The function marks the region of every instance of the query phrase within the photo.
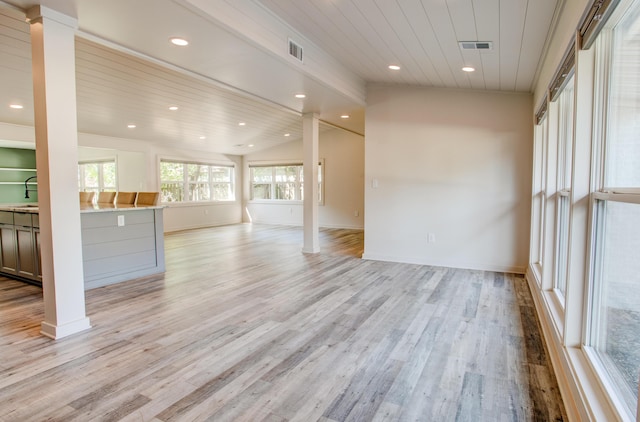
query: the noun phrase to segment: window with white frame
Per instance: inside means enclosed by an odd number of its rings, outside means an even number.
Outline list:
[[[258,201],[302,201],[304,197],[303,187],[304,183],[303,165],[300,163],[285,163],[283,164],[250,164],[251,192],[251,200]],[[319,202],[322,204],[324,199],[323,190],[323,164],[320,160],[318,168]]]
[[[564,297],[566,293],[567,266],[568,254],[569,220],[571,188],[572,154],[574,115],[574,77],[572,73],[558,96],[558,121],[557,186],[556,230],[555,247],[554,288],[560,298],[560,302],[564,307]]]
[[[546,179],[546,150],[548,142],[548,119],[545,113],[534,128],[534,171],[533,184],[532,207],[532,228],[531,263],[538,265],[538,271],[541,271],[543,263],[544,227],[545,221],[546,193],[545,189]]]
[[[116,165],[115,160],[106,160],[102,161],[82,162],[78,164],[78,179],[79,191],[88,192],[116,191]]]
[[[160,171],[161,201],[165,203],[184,202],[231,201],[235,200],[234,166],[169,160],[162,159],[160,163]]]
[[[640,215],[640,91],[640,3],[634,2],[617,22],[613,22],[610,29],[600,34],[596,47],[602,59],[597,76],[604,90],[604,101],[599,114],[605,123],[604,139],[598,140],[600,155],[596,191],[592,196],[593,219],[592,282],[589,294],[587,346],[595,360],[595,366],[601,375],[614,386],[616,396],[625,403],[629,416],[637,413],[638,381],[640,369]]]

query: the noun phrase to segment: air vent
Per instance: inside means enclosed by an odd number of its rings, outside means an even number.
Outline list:
[[[489,51],[493,49],[492,42],[484,41],[462,41],[458,43],[462,50],[474,50]]]
[[[301,46],[290,39],[289,40],[289,54],[301,62],[303,62],[303,50],[302,46]]]

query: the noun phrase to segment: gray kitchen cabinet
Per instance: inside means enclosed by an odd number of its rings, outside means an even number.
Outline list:
[[[5,224],[0,224],[0,272],[16,275],[17,273],[17,258],[15,236],[15,229],[13,225]]]
[[[15,226],[16,250],[18,260],[17,273],[19,276],[31,279],[35,278],[36,272],[33,231],[32,227],[22,226]]]
[[[42,282],[40,271],[39,228],[33,226],[39,226],[38,221],[37,214],[17,212],[0,211],[0,272],[10,275],[18,276],[23,279]]]

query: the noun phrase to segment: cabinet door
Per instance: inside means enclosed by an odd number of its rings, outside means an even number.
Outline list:
[[[0,271],[11,274],[17,274],[17,259],[15,235],[15,230],[13,225],[4,225],[0,224]]]
[[[36,270],[34,249],[32,228],[28,227],[16,226],[15,229],[17,247],[18,265],[18,275],[32,279],[36,277]]]
[[[41,252],[41,248],[40,231],[37,227],[33,229],[34,241],[35,262],[36,266],[36,278],[38,281],[42,281],[42,273]]]

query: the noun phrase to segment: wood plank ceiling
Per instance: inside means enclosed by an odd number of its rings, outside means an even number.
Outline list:
[[[86,133],[143,140],[163,145],[232,154],[246,154],[251,143],[259,150],[301,137],[300,113],[317,112],[327,121],[364,133],[364,110],[362,103],[348,98],[308,68],[297,66],[265,47],[247,25],[258,23],[278,41],[284,33],[300,34],[316,50],[329,55],[362,83],[383,83],[526,92],[531,91],[555,10],[564,0],[340,0],[217,0],[208,11],[190,5],[196,1],[180,0],[150,0],[95,2],[91,0],[40,0],[42,4],[77,14],[80,30],[77,40],[77,87],[79,131]],[[5,7],[9,4],[27,10],[36,0],[0,0],[0,122],[31,126],[33,122],[29,28],[21,11]],[[193,48],[179,51],[167,47],[169,35],[179,32],[190,34]],[[458,41],[491,41],[494,49],[486,52],[460,50]],[[229,12],[225,17],[241,16],[235,23],[224,22],[210,10]],[[304,102],[293,102],[293,92],[303,89],[310,94]],[[344,110],[353,116],[349,122],[341,122],[340,115]],[[9,103],[23,102],[24,110],[9,109]],[[463,66],[475,66],[476,73],[461,72]],[[397,63],[402,69],[393,73],[386,66]],[[131,122],[138,126],[134,131],[125,127]],[[173,105],[180,107],[175,112],[168,109]]]
[[[263,5],[306,36],[368,82],[412,84],[441,87],[528,92],[532,90],[533,82],[558,0],[362,0],[340,1],[292,0],[259,0]],[[462,50],[459,46],[459,41],[490,41],[493,47],[490,51]],[[393,63],[401,66],[401,72],[388,72],[387,66]],[[472,73],[461,72],[462,66],[472,66],[477,70]]]

